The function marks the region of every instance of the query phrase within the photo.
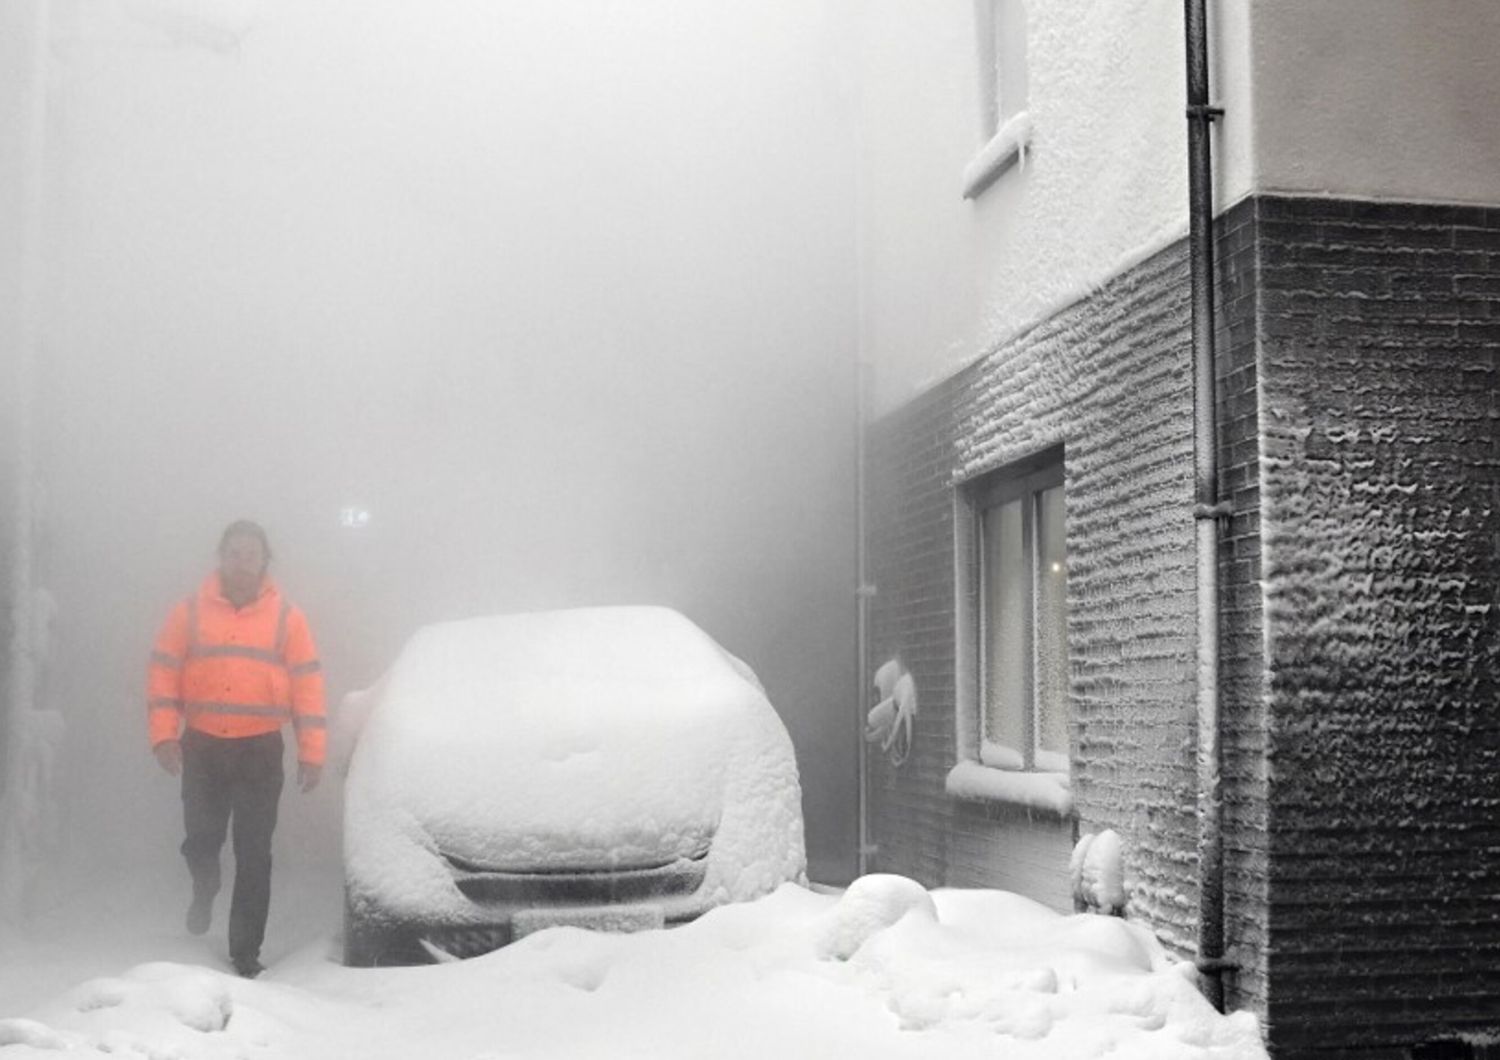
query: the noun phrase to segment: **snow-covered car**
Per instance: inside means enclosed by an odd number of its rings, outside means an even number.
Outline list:
[[[362,716],[347,779],[344,841],[346,964],[412,963],[484,953],[542,926],[563,923],[631,929],[683,922],[718,904],[757,898],[785,882],[806,879],[798,777],[790,738],[753,672],[679,612],[657,607],[612,607],[494,616],[427,626],[414,634],[378,686],[350,697],[349,714]]]

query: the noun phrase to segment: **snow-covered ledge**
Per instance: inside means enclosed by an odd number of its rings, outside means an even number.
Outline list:
[[[1028,111],[1020,111],[1004,122],[996,133],[980,150],[966,168],[963,177],[963,198],[975,199],[1013,165],[1023,159],[1032,135],[1032,124]]]
[[[993,768],[971,760],[956,764],[946,776],[945,787],[947,794],[961,798],[1006,802],[1065,817],[1072,814],[1073,799],[1068,775],[1064,773],[1015,771]]]

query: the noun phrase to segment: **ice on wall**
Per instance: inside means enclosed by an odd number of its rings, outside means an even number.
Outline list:
[[[1329,272],[1329,283],[1300,295],[1295,315],[1279,289],[1310,251],[1327,251],[1322,204],[1308,200],[1283,209],[1287,220],[1264,227],[1257,253],[1262,285],[1260,528],[1265,611],[1266,735],[1273,848],[1284,854],[1275,884],[1282,899],[1304,910],[1302,923],[1269,925],[1270,945],[1282,974],[1311,967],[1374,930],[1422,938],[1421,964],[1401,946],[1372,956],[1358,972],[1326,985],[1327,1013],[1380,982],[1384,994],[1441,1021],[1473,997],[1492,993],[1486,970],[1469,957],[1498,936],[1480,925],[1493,907],[1497,849],[1476,834],[1476,822],[1494,820],[1500,797],[1495,751],[1500,735],[1495,690],[1500,671],[1499,469],[1495,460],[1500,369],[1468,314],[1495,310],[1492,291],[1462,305],[1461,324],[1436,318],[1427,291],[1465,289],[1467,271],[1489,260],[1473,250],[1433,253],[1428,244],[1466,248],[1494,235],[1427,208],[1397,207],[1375,224],[1338,225],[1336,254],[1369,255],[1380,268]],[[1412,981],[1413,966],[1444,969],[1433,981]],[[1421,257],[1424,271],[1408,273],[1407,257]],[[1424,225],[1403,230],[1406,217],[1423,217]]]
[[[1075,900],[1086,908],[1109,914],[1122,913],[1129,899],[1124,884],[1123,853],[1120,837],[1113,829],[1106,829],[1101,832],[1081,837],[1075,847],[1070,863],[1070,874]]]
[[[878,744],[896,766],[903,764],[911,752],[914,736],[914,722],[918,707],[917,693],[914,676],[897,660],[892,658],[878,668],[872,680],[881,699],[867,714],[864,736],[866,742]]]
[[[546,929],[482,958],[418,968],[346,969],[328,959],[319,944],[278,963],[256,982],[184,965],[155,964],[86,983],[33,1013],[0,1021],[0,1041],[27,1042],[5,1051],[20,1060],[56,1055],[49,1047],[206,1060],[251,1055],[304,1059],[354,1055],[369,1060],[423,1056],[534,1058],[650,1058],[896,1056],[922,1060],[1005,1057],[1042,1060],[1265,1060],[1257,1023],[1251,1014],[1218,1015],[1193,986],[1189,966],[1171,964],[1147,931],[1116,918],[1059,915],[1021,896],[991,891],[926,891],[911,881],[879,876],[862,879],[840,897],[786,885],[758,901],[724,906],[679,929],[612,936],[570,928]],[[858,925],[864,940],[842,961],[826,947],[830,925]]]

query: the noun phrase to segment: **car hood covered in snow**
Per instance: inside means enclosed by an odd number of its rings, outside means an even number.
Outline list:
[[[632,871],[691,861],[708,864],[702,898],[711,901],[757,894],[803,872],[800,802],[789,739],[751,672],[687,619],[663,608],[602,608],[480,618],[426,627],[411,639],[377,690],[352,763],[347,793],[346,860],[351,888],[405,914],[464,921],[466,901],[453,888],[455,872],[546,873]]]

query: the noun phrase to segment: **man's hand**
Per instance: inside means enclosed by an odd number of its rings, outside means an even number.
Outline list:
[[[318,764],[314,764],[298,761],[298,779],[300,790],[304,793],[312,791],[319,783],[323,767]]]
[[[163,770],[173,776],[179,776],[182,770],[182,752],[180,743],[176,740],[167,740],[155,745],[152,750],[156,759]]]

